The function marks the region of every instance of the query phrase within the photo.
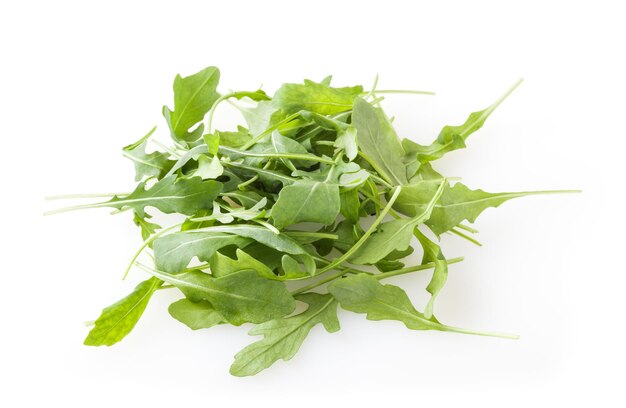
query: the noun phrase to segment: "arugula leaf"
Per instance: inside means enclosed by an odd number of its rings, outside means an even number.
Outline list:
[[[216,89],[219,82],[220,73],[217,67],[208,67],[197,73],[183,78],[178,74],[174,81],[174,110],[170,110],[167,106],[163,106],[163,114],[169,126],[173,140],[184,145],[197,140],[201,137],[204,130],[203,124],[201,124],[190,133],[189,129],[202,120],[219,97]]]
[[[422,264],[434,263],[435,267],[431,280],[426,289],[432,295],[425,309],[424,314],[425,318],[431,318],[433,314],[434,301],[446,282],[448,274],[448,265],[440,247],[435,243],[429,239],[420,231],[416,228],[414,232],[422,247],[424,252]]]
[[[413,232],[417,225],[429,219],[436,204],[443,192],[445,185],[444,181],[439,187],[430,199],[430,201],[420,214],[410,219],[399,219],[380,224],[376,232],[369,237],[355,252],[349,260],[352,264],[373,264],[380,261],[393,251],[404,251],[409,247]]]
[[[156,129],[156,125],[142,138],[136,142],[123,148],[123,155],[134,162],[135,170],[135,181],[139,181],[146,177],[153,177],[162,178],[169,170],[173,166],[174,161],[169,159],[169,154],[162,153],[157,151],[147,154],[145,150],[149,139]]]
[[[304,84],[283,84],[275,94],[272,101],[274,106],[288,114],[292,114],[304,110],[325,115],[332,115],[350,110],[352,106],[354,99],[363,92],[362,86],[347,87],[341,88],[334,88],[322,83],[317,83],[310,80],[304,80]]]
[[[209,302],[202,300],[198,302],[193,302],[189,299],[183,298],[173,303],[169,306],[168,311],[172,317],[194,330],[209,328],[226,322],[221,314],[215,310]]]
[[[218,249],[231,245],[244,247],[254,240],[284,253],[309,256],[305,249],[300,246],[296,241],[284,234],[276,234],[265,227],[241,224],[243,225],[231,225],[215,226],[170,234],[159,238],[153,244],[157,268],[167,272],[178,272],[186,268],[193,257],[197,256],[200,261],[208,261]]]
[[[375,277],[365,274],[358,274],[336,281],[328,287],[329,291],[344,309],[359,313],[366,313],[369,320],[396,320],[405,324],[407,328],[417,330],[441,330],[445,332],[446,328],[433,318],[427,318],[415,309],[405,292],[397,286],[380,284]]]
[[[361,150],[363,156],[369,164],[373,166],[380,175],[391,184],[396,185],[406,184],[408,181],[406,177],[406,169],[400,158],[404,157],[405,153],[398,137],[393,128],[384,114],[381,110],[372,106],[362,98],[357,98],[354,103],[352,118],[352,122],[357,131],[358,146]]]
[[[519,80],[502,96],[494,103],[484,110],[471,113],[466,121],[462,125],[454,126],[445,126],[440,133],[435,141],[430,146],[423,146],[407,140],[403,143],[409,153],[416,155],[417,161],[421,163],[427,163],[439,159],[449,152],[455,150],[465,147],[465,140],[473,133],[482,127],[486,120],[493,112],[520,84],[522,80]]]
[[[295,309],[295,301],[282,282],[262,278],[257,272],[250,270],[245,270],[232,273],[219,278],[214,278],[207,274],[196,270],[191,270],[175,274],[171,274],[157,270],[146,269],[152,275],[178,288],[192,301],[206,300],[230,323],[234,325],[240,325],[247,322],[260,323],[287,315]]]
[[[198,168],[192,173],[191,177],[199,177],[203,180],[211,179],[215,179],[224,173],[224,169],[218,157],[214,155],[211,159],[206,155],[200,155],[198,159]]]
[[[156,230],[163,228],[159,225],[146,220],[152,218],[149,214],[145,213],[143,217],[142,217],[135,213],[133,218],[134,224],[141,228],[141,236],[144,241],[148,239],[151,235],[155,234]]]
[[[278,229],[282,229],[287,226],[301,222],[317,222],[325,225],[329,225],[333,223],[340,211],[340,203],[339,186],[318,181],[306,180],[299,180],[290,185],[286,186],[280,191],[278,199],[272,210],[271,215],[275,225]]]
[[[301,346],[309,332],[315,325],[322,324],[329,333],[338,331],[340,327],[336,312],[337,304],[331,296],[313,293],[299,295],[296,299],[308,304],[307,310],[295,316],[274,320],[258,325],[250,331],[249,335],[263,335],[264,338],[246,347],[235,356],[235,360],[230,369],[230,373],[236,376],[248,376],[253,375],[267,368],[280,359],[287,361],[293,357]]]
[[[103,310],[99,318],[95,322],[95,326],[91,329],[83,344],[90,346],[110,346],[120,341],[131,332],[143,313],[153,293],[161,286],[163,282],[156,278],[152,277],[138,285],[131,294]]]
[[[197,257],[201,261],[208,261],[213,255],[219,249],[229,245],[244,246],[251,242],[249,239],[236,235],[229,234],[221,232],[215,232],[199,233],[194,230],[187,231],[166,235],[157,239],[153,244],[155,261],[157,268],[166,272],[178,272],[184,270],[188,265],[192,258]]]
[[[257,272],[261,276],[267,279],[275,279],[278,277],[264,263],[257,260],[239,248],[236,251],[236,259],[231,258],[218,252],[214,254],[210,261],[212,276],[221,277],[233,273],[245,270],[252,270]]]
[[[220,131],[216,131],[216,133],[219,137],[219,143],[223,146],[237,148],[242,146],[248,142],[252,139],[248,130],[242,126],[238,126],[236,132]]]
[[[435,234],[439,235],[450,230],[466,219],[473,223],[484,210],[490,207],[496,207],[513,198],[544,194],[550,194],[550,191],[491,193],[480,190],[472,190],[458,182],[451,186],[446,187],[439,202],[434,206],[431,217],[425,222]],[[423,210],[425,201],[430,199],[432,193],[438,184],[427,181],[405,186],[394,204],[394,208],[404,214],[411,216]]]
[[[131,194],[123,197],[115,196],[110,201],[90,206],[97,207],[109,206],[122,210],[130,207],[142,218],[145,213],[143,209],[147,206],[152,206],[165,213],[179,213],[192,216],[199,209],[211,208],[213,201],[221,191],[223,185],[216,181],[203,181],[198,177],[186,179],[178,179],[174,176],[169,176],[155,183],[150,189],[145,190],[145,183],[141,182]]]

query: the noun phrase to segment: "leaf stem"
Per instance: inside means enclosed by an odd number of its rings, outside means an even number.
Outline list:
[[[449,232],[463,238],[472,243],[480,247],[482,247],[482,245],[480,242],[473,238],[453,228],[449,231]]]
[[[385,272],[375,275],[374,277],[379,280],[401,275],[413,272],[427,269],[431,269],[435,267],[435,263],[433,262],[428,263],[411,267],[408,267],[392,271]],[[465,259],[462,257],[458,257],[447,260],[447,264],[452,264],[461,262]]]
[[[513,334],[496,332],[478,331],[474,330],[461,328],[450,326],[445,325],[441,325],[443,331],[458,333],[463,334],[468,334],[472,335],[492,337],[517,340],[521,337],[517,334]]]
[[[50,201],[54,200],[71,199],[93,198],[97,198],[119,196],[125,196],[131,194],[127,192],[122,193],[102,193],[80,194],[75,194],[57,195],[44,197],[45,200]]]
[[[246,143],[242,147],[241,145],[241,150],[246,150],[255,144],[264,137],[270,134],[281,126],[299,117],[301,113],[296,112],[272,126],[271,126],[261,133]]]
[[[180,227],[183,223],[178,223],[164,229],[156,233],[144,241],[137,251],[136,251],[127,267],[124,272],[122,279],[123,280],[126,278],[130,270],[135,263],[137,259],[146,247],[147,247],[158,238],[168,232],[176,228],[176,227]]]
[[[372,225],[369,228],[357,242],[347,251],[341,256],[320,270],[320,274],[334,268],[342,263],[352,256],[363,244],[376,229],[390,210],[392,206],[398,197],[402,189],[402,186],[397,186],[393,194],[386,205]]]

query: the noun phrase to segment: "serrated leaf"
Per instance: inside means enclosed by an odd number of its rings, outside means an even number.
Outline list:
[[[172,274],[157,270],[149,270],[152,275],[178,288],[192,301],[206,300],[229,322],[234,325],[240,325],[247,322],[260,323],[287,315],[295,309],[295,301],[282,282],[262,278],[257,272],[250,270],[245,270],[229,274],[219,278],[213,278],[208,274],[195,270]]]
[[[287,114],[292,114],[302,110],[318,113],[324,115],[332,115],[352,109],[354,99],[363,92],[362,86],[338,88],[334,88],[327,85],[309,80],[305,80],[303,84],[283,84],[274,95],[272,102],[275,107],[283,111]]]
[[[242,225],[226,225],[216,226],[195,230],[173,233],[156,239],[153,244],[156,264],[158,269],[168,272],[179,272],[186,268],[190,261],[196,255],[200,261],[208,261],[217,250],[231,244],[242,248],[254,240],[281,252],[296,255],[310,256],[303,247],[291,238],[284,234],[276,234],[265,227],[241,224]]]
[[[422,264],[433,263],[435,267],[431,280],[426,289],[431,295],[431,297],[424,310],[424,316],[427,318],[431,318],[433,314],[434,303],[437,296],[444,286],[446,282],[448,274],[448,265],[441,249],[438,245],[426,237],[419,229],[415,229],[415,235],[419,241],[423,249],[424,253],[422,261]]]
[[[144,217],[144,207],[149,206],[154,207],[165,213],[179,213],[187,215],[193,215],[200,209],[212,208],[213,202],[222,189],[222,184],[216,181],[203,181],[198,177],[186,179],[178,179],[173,175],[160,180],[149,189],[145,189],[145,183],[141,182],[131,194],[123,197],[115,196],[110,200],[95,206],[108,206],[120,209],[132,208],[139,216]]]
[[[149,214],[145,213],[143,217],[142,217],[135,213],[133,218],[133,222],[141,229],[141,236],[144,241],[148,239],[152,235],[156,232],[157,229],[163,228],[158,224],[147,221],[147,219],[153,218]]]
[[[440,199],[434,207],[430,218],[426,223],[435,234],[439,235],[453,228],[463,221],[474,222],[483,211],[490,207],[497,207],[510,199],[532,195],[541,194],[543,192],[521,192],[489,193],[482,190],[472,190],[458,182],[451,186],[447,185]],[[395,209],[409,216],[419,213],[425,207],[424,203],[429,200],[437,186],[438,181],[433,182],[426,181],[405,186],[394,204]]]
[[[295,316],[274,320],[258,325],[250,331],[249,335],[264,335],[263,339],[251,344],[238,353],[229,372],[236,376],[248,376],[253,375],[269,367],[275,362],[280,359],[287,361],[293,357],[301,346],[311,329],[318,324],[322,324],[328,332],[336,332],[340,328],[336,313],[336,303],[331,296],[314,293],[298,295],[297,300],[302,301],[308,304],[307,310]]]
[[[92,346],[110,346],[120,341],[131,332],[143,313],[153,293],[162,285],[163,281],[153,277],[136,286],[131,294],[103,310],[100,316],[95,322],[95,326],[92,328],[84,342],[85,345]]]
[[[192,302],[191,300],[184,298],[173,303],[168,307],[168,311],[173,318],[184,324],[193,330],[209,328],[219,324],[226,323],[223,317],[209,302],[202,300],[198,302]]]
[[[433,318],[427,318],[414,307],[403,289],[393,285],[382,285],[375,277],[365,274],[357,274],[336,281],[329,286],[328,290],[344,309],[358,313],[366,313],[369,320],[396,320],[404,323],[407,328],[415,330],[437,330],[446,331],[446,328]]]
[[[263,263],[250,256],[244,251],[238,248],[236,251],[236,259],[231,258],[218,252],[214,254],[210,261],[212,274],[216,277],[221,277],[226,275],[244,270],[254,270],[261,276],[268,279],[277,279],[276,275]]]
[[[504,100],[522,82],[520,80],[492,105],[483,110],[471,113],[466,121],[462,125],[454,126],[445,126],[441,131],[437,138],[431,145],[423,146],[407,140],[404,145],[408,153],[414,155],[419,163],[427,163],[439,159],[449,152],[455,150],[465,147],[465,140],[473,133],[482,127],[485,121]]]
[[[172,138],[178,142],[184,144],[198,140],[202,135],[204,128],[202,124],[189,133],[189,129],[202,120],[219,96],[216,90],[219,80],[220,74],[218,68],[214,67],[208,67],[197,73],[183,78],[179,75],[176,76],[173,87],[174,91],[174,110],[170,110],[167,106],[163,106],[163,114],[170,128]]]
[[[203,180],[211,179],[215,179],[222,175],[224,171],[224,169],[218,157],[213,155],[212,159],[205,155],[200,155],[198,158],[198,168],[190,175],[193,177],[199,177]]]
[[[123,155],[133,161],[135,168],[135,181],[139,181],[146,177],[153,177],[160,178],[164,176],[173,165],[175,161],[169,159],[169,155],[157,151],[147,154],[145,150],[149,139],[156,129],[156,126],[142,138],[136,142],[123,148]]]

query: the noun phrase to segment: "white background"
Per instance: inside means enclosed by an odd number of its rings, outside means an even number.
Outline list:
[[[254,406],[399,404],[408,406],[537,406],[579,403],[597,406],[624,406],[624,324],[626,273],[621,256],[624,252],[625,107],[624,15],[616,2],[484,2],[402,2],[389,1],[235,2],[3,2],[0,8],[0,100],[2,147],[2,293],[0,297],[2,406],[126,407],[131,406],[239,406],[245,401]],[[523,198],[485,212],[477,223],[482,249],[450,236],[443,241],[446,255],[467,257],[465,262],[452,266],[449,281],[438,302],[439,320],[452,325],[522,334],[517,341],[408,330],[395,322],[369,322],[361,315],[340,312],[342,331],[331,335],[316,327],[293,360],[279,363],[255,377],[240,379],[227,374],[233,355],[252,340],[245,327],[220,327],[194,333],[169,317],[166,309],[174,293],[157,293],[134,332],[113,348],[89,348],[81,345],[87,330],[81,323],[96,318],[101,308],[125,295],[143,276],[138,270],[121,283],[122,270],[141,240],[127,213],[113,217],[103,209],[42,218],[43,211],[65,203],[43,201],[43,196],[61,193],[127,191],[133,187],[133,168],[119,151],[158,124],[158,139],[168,140],[160,109],[172,100],[171,84],[176,72],[187,76],[211,64],[222,69],[221,90],[263,87],[270,93],[281,83],[334,76],[335,85],[369,84],[380,73],[380,87],[434,90],[438,96],[388,96],[384,106],[396,119],[399,134],[429,143],[444,124],[460,124],[470,112],[488,106],[520,76],[526,80],[468,142],[468,149],[450,154],[436,166],[448,176],[461,176],[468,186],[493,191],[581,188],[584,194]],[[418,305],[424,305],[427,274],[396,278]]]

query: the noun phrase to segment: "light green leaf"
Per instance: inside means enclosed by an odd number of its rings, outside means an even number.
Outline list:
[[[402,161],[405,154],[404,150],[397,135],[382,110],[372,106],[362,98],[356,98],[352,116],[352,124],[357,130],[357,139],[359,148],[361,149],[365,159],[373,166],[380,175],[393,185],[407,184],[406,169]]]
[[[360,205],[359,197],[357,189],[349,189],[351,190],[342,191],[340,194],[340,213],[349,221],[353,223],[357,223],[359,219]]]
[[[377,321],[382,320],[396,320],[405,324],[407,328],[417,330],[440,330],[445,331],[445,327],[433,318],[429,319],[415,309],[404,290],[394,285],[382,285],[373,275],[363,274],[356,274],[334,282],[329,286],[328,290],[344,309],[358,313],[366,313],[369,320]]]
[[[226,225],[214,226],[200,229],[174,233],[156,239],[153,244],[155,258],[158,269],[169,272],[179,272],[186,268],[190,261],[196,255],[200,261],[208,261],[217,250],[231,244],[241,248],[246,246],[252,240],[256,241],[281,252],[296,255],[310,256],[303,247],[291,238],[284,234],[276,234],[264,227],[252,225],[242,224],[238,225]]]
[[[236,259],[231,258],[218,252],[214,254],[210,261],[212,274],[216,277],[221,277],[233,273],[245,270],[254,270],[261,276],[267,279],[275,279],[278,277],[265,264],[257,260],[249,255],[244,251],[238,248],[236,251]]]
[[[162,236],[155,240],[153,244],[155,260],[158,269],[173,273],[182,271],[188,266],[191,259],[197,256],[200,261],[208,261],[213,255],[219,249],[229,245],[235,245],[241,247],[251,242],[249,239],[236,235],[220,232],[208,232],[200,233],[195,230],[191,230]]]
[[[192,173],[191,177],[199,177],[203,180],[211,179],[215,179],[223,174],[224,170],[219,158],[216,155],[211,158],[205,155],[200,155],[198,159],[198,168]]]
[[[222,146],[237,148],[242,146],[251,140],[250,132],[245,128],[239,125],[236,132],[220,131],[216,131],[216,134],[219,135],[219,141]]]
[[[171,304],[168,309],[169,312],[172,317],[194,330],[209,328],[226,322],[221,314],[215,310],[209,302],[202,300],[198,302],[193,302],[190,300],[185,298],[177,301]]]
[[[335,220],[340,210],[340,204],[339,189],[337,185],[317,181],[307,180],[299,180],[285,187],[280,191],[278,199],[271,212],[271,216],[276,227],[281,229],[287,226],[301,222],[317,222],[326,225],[332,224]]]
[[[146,220],[152,218],[149,214],[145,213],[143,217],[142,217],[135,213],[133,218],[133,222],[141,229],[141,236],[144,241],[148,239],[152,235],[157,231],[155,230],[162,228],[161,226],[155,223],[152,223]]]
[[[257,326],[250,331],[250,335],[264,335],[263,339],[251,344],[238,353],[229,372],[236,376],[248,376],[253,375],[269,367],[280,358],[286,361],[293,357],[301,346],[311,329],[318,324],[322,324],[328,332],[336,332],[340,328],[336,313],[337,304],[331,296],[314,293],[298,295],[297,300],[307,303],[308,307],[306,311],[295,316],[270,321]]]
[[[409,219],[398,219],[380,224],[376,231],[359,247],[349,260],[353,264],[373,264],[381,260],[394,251],[403,251],[408,248],[413,235],[413,231],[417,225],[428,220],[432,212],[434,207],[441,196],[445,187],[445,183],[441,182],[437,190],[432,195],[428,204],[419,215]]]
[[[177,75],[174,81],[174,111],[170,110],[167,106],[163,106],[163,114],[170,128],[172,138],[176,141],[183,144],[197,140],[201,137],[204,129],[203,123],[201,124],[193,131],[189,133],[189,129],[202,120],[219,96],[216,90],[219,80],[220,74],[218,68],[214,67],[209,67],[197,73],[184,78],[179,75]]]
[[[333,88],[327,85],[314,82],[306,79],[303,84],[285,84],[281,86],[275,94],[272,101],[274,106],[288,114],[292,114],[302,110],[310,111],[324,115],[332,115],[352,109],[354,99],[363,92],[363,88],[360,86],[340,88]]]
[[[550,194],[550,191],[524,192],[490,193],[480,190],[472,190],[458,182],[451,187],[447,185],[439,201],[433,209],[431,217],[425,222],[435,234],[439,235],[453,228],[466,219],[473,223],[483,211],[490,207],[496,207],[513,198],[542,194]],[[424,207],[424,203],[428,201],[437,187],[437,181],[425,181],[405,186],[394,204],[395,209],[409,216],[419,213]]]
[[[272,114],[276,111],[271,101],[262,101],[257,103],[255,107],[251,108],[243,107],[238,106],[238,107],[247,123],[250,135],[257,136],[264,132],[270,125],[270,121]],[[232,147],[239,147],[240,145]]]
[[[433,314],[434,302],[436,298],[444,286],[446,282],[448,274],[448,265],[446,260],[439,245],[438,245],[429,239],[420,231],[416,227],[415,231],[415,235],[419,241],[423,249],[424,253],[422,261],[422,264],[433,263],[435,267],[431,280],[426,289],[432,295],[425,309],[424,314],[425,318],[431,318]]]
[[[153,293],[161,286],[163,282],[156,278],[152,277],[138,285],[131,294],[112,305],[104,309],[86,338],[84,344],[90,346],[110,346],[120,341],[131,332],[143,313]]]
[[[172,274],[157,270],[151,270],[146,268],[152,275],[178,288],[192,301],[206,300],[229,322],[234,325],[240,325],[247,322],[260,323],[281,317],[293,312],[295,305],[295,301],[286,288],[284,283],[263,278],[256,272],[251,270],[245,270],[229,274],[219,278],[214,278],[207,274],[197,270],[193,270]]]
[[[465,140],[473,133],[482,127],[485,121],[498,106],[503,102],[506,97],[510,95],[521,82],[521,79],[493,104],[484,110],[471,113],[466,121],[462,125],[454,126],[445,126],[440,133],[435,141],[430,146],[423,146],[408,140],[403,143],[408,153],[414,155],[419,163],[426,163],[441,158],[448,152],[465,147]]]
[[[179,213],[193,216],[199,209],[211,208],[213,202],[222,189],[222,184],[216,181],[203,181],[198,177],[177,180],[176,176],[172,175],[160,180],[149,189],[145,190],[145,183],[141,182],[131,194],[123,197],[115,196],[109,201],[89,206],[92,208],[108,206],[120,209],[132,208],[139,216],[143,217],[145,206],[152,206],[165,213]]]
[[[157,151],[147,154],[145,150],[149,139],[156,129],[156,126],[142,138],[136,142],[123,148],[123,155],[134,162],[135,170],[135,181],[139,181],[146,177],[155,177],[160,178],[164,176],[174,164],[174,161],[169,159],[169,155]]]
[[[345,151],[346,157],[351,161],[355,159],[358,154],[357,134],[357,130],[354,126],[350,126],[344,131],[339,132],[335,141],[334,146]]]

